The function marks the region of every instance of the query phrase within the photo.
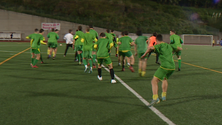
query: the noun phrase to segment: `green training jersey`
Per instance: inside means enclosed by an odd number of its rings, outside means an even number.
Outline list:
[[[97,58],[105,58],[109,57],[109,51],[111,47],[111,43],[112,44],[114,43],[112,41],[105,38],[100,38],[95,44],[97,47]]]
[[[172,52],[177,50],[177,47],[174,45],[172,46],[167,43],[162,43],[160,44],[154,45],[154,52],[159,54],[159,58],[161,63],[161,66],[160,67],[164,69],[170,70],[174,70],[175,68],[175,64],[173,59],[173,55]]]
[[[183,43],[183,41],[180,36],[179,36],[175,34],[173,35],[171,35],[170,38],[170,44],[173,44],[179,47],[183,47],[182,46],[181,44]]]
[[[125,51],[126,52],[131,50],[131,43],[134,41],[128,36],[124,36],[120,38],[119,41],[120,42],[122,43],[119,45],[119,51],[123,51],[124,52]]]
[[[57,43],[58,38],[59,40],[59,35],[58,34],[54,32],[51,32],[47,34],[48,39],[48,43],[49,42]]]
[[[147,37],[145,36],[138,36],[136,40],[135,39],[135,43],[137,46],[137,52],[140,53],[145,53],[147,49],[147,45],[146,40],[147,42]]]
[[[111,40],[112,41],[113,41],[113,37],[112,34],[108,33],[105,33],[107,39]]]
[[[92,34],[88,33],[85,33],[83,37],[83,40],[85,40],[80,42],[83,42],[83,51],[92,51],[92,49],[94,42],[95,38]]]
[[[81,31],[77,31],[75,35],[74,39],[78,39],[75,41],[75,45],[83,45],[83,42],[82,44],[81,40],[84,36],[84,33]]]
[[[39,42],[41,41],[45,40],[44,39],[43,35],[39,34],[34,34],[32,37],[33,41],[31,47],[33,48],[31,49],[36,49],[40,48],[41,43]]]
[[[94,37],[98,39],[98,35],[97,31],[93,30],[95,29],[90,29],[89,33],[93,35]]]

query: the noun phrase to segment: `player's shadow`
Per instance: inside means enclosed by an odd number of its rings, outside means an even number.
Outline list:
[[[40,92],[24,91],[19,91],[22,93],[27,93],[26,96],[31,97],[39,97],[44,96],[44,97],[48,96],[53,97],[63,98],[80,99],[90,101],[88,100],[95,101],[109,103],[115,104],[128,105],[142,107],[144,108],[144,106],[141,102],[141,105],[137,104],[132,104],[124,102],[116,101],[114,100],[117,99],[125,99],[130,100],[128,99],[133,100],[131,99],[137,100],[137,98],[132,97],[116,96],[92,96],[88,95],[90,96],[80,95],[71,95],[63,93],[56,93],[44,92]]]
[[[168,99],[167,102],[174,101],[174,100],[178,102],[174,102],[166,104],[161,105],[158,107],[164,106],[162,107],[167,106],[172,106],[181,104],[188,103],[194,101],[205,100],[220,99],[222,98],[222,97],[221,93],[220,95],[204,95],[192,96],[177,98]]]

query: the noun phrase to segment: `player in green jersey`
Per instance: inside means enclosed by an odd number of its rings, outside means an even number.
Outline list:
[[[89,33],[90,29],[88,28],[87,27],[86,32],[82,38],[81,41],[83,44],[83,63],[85,67],[84,73],[85,71],[86,73],[89,69],[89,73],[92,73],[93,69],[92,71],[92,48],[95,40],[96,41],[98,40],[94,37],[95,36]],[[88,59],[88,61],[90,65],[90,69],[88,68],[86,59]]]
[[[81,60],[82,58],[82,49],[83,43],[81,41],[82,37],[83,39],[84,33],[82,31],[82,26],[78,26],[78,31],[76,31],[76,33],[74,37],[74,41],[75,51],[77,51],[79,64],[82,64]]]
[[[109,55],[109,51],[113,46],[113,42],[105,37],[105,33],[101,33],[100,35],[100,39],[95,43],[94,48],[97,49],[97,53],[98,69],[98,76],[97,76],[99,80],[102,80],[102,65],[103,61],[107,64],[110,70],[111,82],[112,83],[116,83],[116,80],[114,78],[114,72],[112,62]]]
[[[53,59],[55,59],[57,50],[58,43],[57,40],[59,39],[58,30],[53,31],[55,30],[53,29],[52,28],[52,32],[48,33],[47,38],[48,36],[48,47],[50,50],[49,54],[48,55],[48,60],[51,56],[52,52],[54,52],[55,53],[53,57]]]
[[[95,50],[93,46],[92,53],[93,67],[94,68],[96,68],[96,48]],[[90,30],[89,33],[92,34],[98,41],[98,34],[94,29],[92,25],[89,26]],[[95,42],[95,41],[94,40],[94,42]]]
[[[182,47],[181,43],[182,44],[183,44],[183,40],[180,38],[181,37],[175,34],[176,32],[173,30],[171,30],[170,33],[171,37],[170,35],[170,44],[178,47]],[[181,69],[181,51],[177,51],[179,52],[175,52],[176,55],[178,59],[178,71],[182,70]]]
[[[133,40],[128,36],[128,31],[125,31],[124,34],[124,36],[120,38],[118,43],[119,45],[119,55],[122,56],[122,71],[125,71],[124,64],[125,56],[129,57],[130,65],[129,69],[133,72],[134,72],[134,67],[133,69],[134,61],[134,57],[131,51],[131,46],[135,45],[134,44]]]
[[[34,33],[29,35],[29,36],[26,37],[26,39],[30,39],[30,47],[32,45],[33,39],[32,40],[33,35],[40,33],[38,32],[40,31],[36,28],[34,31]],[[41,63],[45,63],[43,61],[42,54],[40,54],[40,57]],[[30,48],[30,53],[32,51]],[[40,44],[44,44],[46,43],[42,43]],[[31,56],[32,58],[32,53]],[[31,64],[32,66],[32,63]]]
[[[42,28],[39,32],[39,34],[34,34],[32,37],[33,41],[31,46],[32,52],[31,51],[32,55],[32,67],[34,68],[38,68],[36,65],[40,58],[40,46],[44,39],[43,34],[44,34],[44,30]],[[36,54],[36,58],[35,60],[35,56]]]
[[[117,43],[117,38],[116,34],[115,34],[113,29],[111,29],[111,34],[113,37],[114,46],[116,49],[116,57],[118,57],[117,46],[118,46]]]
[[[146,36],[142,36],[142,33],[139,29],[136,34],[137,34],[138,37],[137,38],[135,41],[134,52],[135,50],[135,56],[137,56],[138,54],[139,58],[139,65],[138,63],[139,68],[138,71],[140,76],[143,76],[141,77],[145,76],[146,71],[146,67],[147,57],[145,58],[141,58],[142,55],[146,52],[147,48],[147,38]]]
[[[163,43],[163,39],[162,35],[158,34],[156,37],[156,39],[157,45],[152,46],[154,47],[149,47],[142,57],[140,58],[144,58],[147,54],[153,50],[154,50],[154,52],[159,54],[159,58],[161,62],[161,64],[160,66],[155,73],[153,78],[151,82],[152,86],[153,95],[153,99],[149,106],[149,107],[154,105],[155,104],[160,102],[160,100],[158,97],[158,82],[161,81],[162,81],[162,101],[166,101],[166,95],[168,86],[168,82],[167,80],[173,73],[175,69],[175,64],[173,58],[173,56],[172,51],[177,52],[180,50],[182,50],[182,48],[172,45],[172,46],[164,42]]]

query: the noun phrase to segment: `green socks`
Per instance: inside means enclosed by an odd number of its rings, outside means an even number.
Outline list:
[[[32,66],[35,66],[39,60],[35,59],[32,64],[34,65]]]
[[[78,61],[81,62],[80,58],[80,54],[77,54],[78,58]]]
[[[89,60],[90,67],[92,67],[92,60]]]
[[[35,59],[36,58],[31,58],[31,62],[33,65],[33,63]]]
[[[181,59],[178,59],[178,68],[181,68]]]
[[[93,55],[93,62],[95,65],[96,61],[96,55]]]
[[[83,63],[86,67],[87,66],[87,62],[86,59],[83,59]]]

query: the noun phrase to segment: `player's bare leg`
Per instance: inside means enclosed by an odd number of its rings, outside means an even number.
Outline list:
[[[166,101],[166,96],[168,85],[167,79],[164,79],[162,82],[162,101]]]
[[[50,50],[49,54],[47,58],[49,59],[51,56],[53,49],[54,48],[50,48]]]
[[[134,56],[132,55],[129,57],[130,61],[130,65],[129,70],[130,68],[131,72],[134,72],[134,68],[133,67],[134,63],[135,59],[134,61]]]
[[[57,51],[57,48],[53,48],[53,54],[54,52],[53,59],[55,59]]]
[[[153,98],[152,102],[150,103],[149,107],[154,105],[155,104],[160,102],[159,98],[158,97],[158,83],[160,80],[156,77],[154,76],[151,82],[152,86]]]
[[[124,63],[125,59],[124,55],[123,57],[122,55],[122,71],[125,71]]]
[[[92,51],[93,60],[92,58],[93,64],[93,68],[96,68],[96,51]]]
[[[78,59],[80,65],[81,63],[81,55],[82,51],[77,51],[78,55]]]
[[[142,59],[142,67],[141,65],[142,69],[141,76],[144,77],[146,73],[146,69],[147,59]]]

